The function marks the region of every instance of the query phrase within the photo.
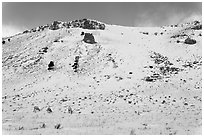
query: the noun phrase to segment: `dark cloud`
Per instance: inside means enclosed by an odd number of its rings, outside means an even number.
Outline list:
[[[8,2],[10,3],[3,2],[2,7],[2,17],[3,25],[10,24],[15,24],[15,26],[23,26],[28,28],[32,28],[34,27],[52,22],[54,20],[60,20],[65,21],[83,18],[89,18],[99,20],[109,24],[115,24],[127,26],[159,26],[173,23],[177,23],[181,21],[190,16],[201,15],[202,11],[202,3],[196,2],[163,3],[159,2],[145,3],[138,2],[116,3],[110,3],[106,2],[100,3],[90,3],[92,2],[82,3],[79,2],[75,3],[69,3],[71,2],[63,3],[62,2],[56,3],[30,3],[32,2],[26,3],[16,3]]]

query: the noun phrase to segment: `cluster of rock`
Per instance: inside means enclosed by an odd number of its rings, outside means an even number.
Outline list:
[[[47,28],[51,30],[57,30],[61,28],[80,28],[87,29],[96,30],[98,29],[103,30],[105,29],[105,25],[104,23],[100,23],[100,22],[88,19],[81,19],[79,20],[71,21],[69,22],[55,21],[53,23],[42,26],[40,26],[36,28],[34,28],[30,30],[26,30],[22,33],[24,34],[25,33],[29,33],[33,32],[42,31],[46,29]]]
[[[201,30],[202,29],[202,25],[200,24],[198,25],[197,25],[191,28],[191,29],[196,30]]]
[[[49,28],[49,24],[46,25],[37,27],[30,30],[25,30],[23,33],[23,34],[28,33],[41,31],[46,30],[44,29]]]
[[[68,22],[55,21],[50,25],[49,29],[52,30],[56,30],[62,28],[78,28],[89,29],[94,30],[98,29],[103,30],[105,29],[105,24],[97,22],[97,21],[86,19],[79,19],[81,20],[77,20]]]
[[[193,68],[194,69],[203,67],[202,66],[202,57],[200,57],[200,59],[193,61],[186,61],[185,64],[181,65],[185,68]]]
[[[194,26],[190,28],[196,30],[201,30],[202,29],[202,25],[200,21],[194,21],[193,24]]]
[[[7,42],[5,40],[2,40],[2,44],[5,44]],[[6,39],[8,40],[9,43],[10,42],[10,38]]]
[[[169,38],[181,38],[189,35],[183,34],[176,34],[178,35],[174,35]]]
[[[175,74],[179,74],[177,73],[183,70],[179,68],[173,66],[173,63],[170,62],[167,57],[164,56],[158,53],[154,52],[153,52],[151,56],[150,54],[150,58],[153,59],[154,62],[156,66],[155,67],[151,66],[148,67],[152,69],[154,68],[156,69],[155,73],[154,73],[150,76],[145,77],[144,80],[148,82],[153,82],[160,79],[167,77],[170,77],[168,76]]]
[[[75,59],[74,64],[72,66],[74,70],[74,72],[77,72],[79,67],[79,63],[78,65],[79,61],[79,56],[76,56]]]

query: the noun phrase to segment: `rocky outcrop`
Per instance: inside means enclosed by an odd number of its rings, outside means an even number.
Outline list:
[[[188,37],[189,38],[185,39],[184,43],[187,44],[191,44],[189,45],[196,44],[196,40],[192,39]]]
[[[60,28],[59,24],[60,26],[61,22],[55,21],[50,25],[49,29],[52,30],[58,30]]]
[[[61,28],[78,28],[89,29],[94,30],[98,29],[103,30],[105,29],[105,24],[101,23],[97,21],[86,19],[81,19],[79,20],[78,20],[67,22],[54,21],[50,26],[49,29],[52,30],[57,30]]]
[[[96,43],[94,37],[91,33],[85,33],[85,35],[83,41],[90,44],[95,44]]]
[[[54,63],[55,62],[51,61],[50,62],[48,65],[48,70],[53,70],[54,68]]]

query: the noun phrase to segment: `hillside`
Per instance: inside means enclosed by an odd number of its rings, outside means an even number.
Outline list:
[[[68,22],[56,21],[50,24],[25,31],[17,35],[3,39],[2,48],[2,122],[3,134],[147,134],[162,134],[166,135],[177,134],[201,134],[202,122],[202,23],[198,21],[193,21],[188,23],[159,27],[128,27],[105,24],[97,21],[84,19]]]

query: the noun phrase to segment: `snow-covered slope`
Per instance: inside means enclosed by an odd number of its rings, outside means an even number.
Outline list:
[[[168,26],[147,28],[143,27],[126,27],[99,23],[95,23],[96,27],[89,26],[87,28],[79,24],[72,25],[62,22],[56,22],[51,25],[45,25],[5,39],[2,45],[2,108],[2,120],[3,134],[201,134],[202,100],[202,75],[201,77],[202,69],[202,25],[197,20],[189,23]],[[96,41],[92,44],[84,40],[86,33],[91,33]],[[54,66],[47,67],[52,60]]]

